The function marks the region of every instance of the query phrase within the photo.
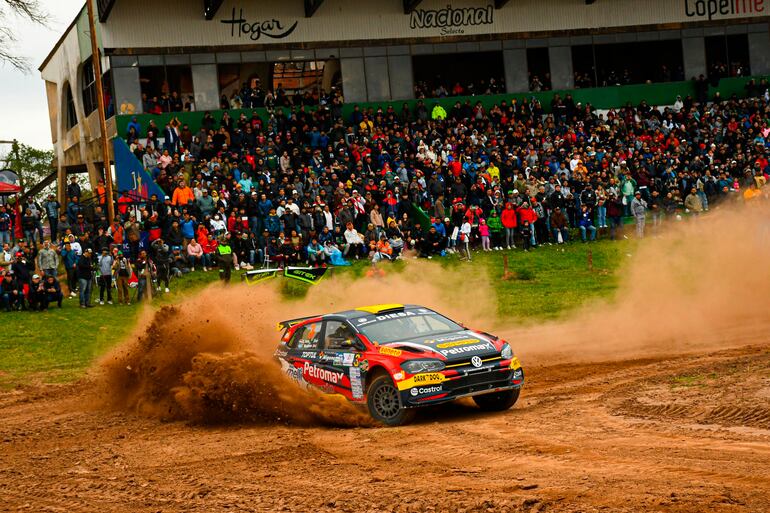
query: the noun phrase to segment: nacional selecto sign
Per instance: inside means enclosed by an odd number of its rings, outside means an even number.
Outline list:
[[[449,4],[445,8],[439,9],[416,9],[411,12],[410,19],[410,29],[439,28],[442,35],[464,34],[464,27],[471,26],[492,24],[494,21],[494,6],[490,5],[483,7],[454,8]]]
[[[707,17],[710,21],[716,17],[750,15],[755,15],[765,12],[764,0],[684,0],[684,6],[686,17]]]

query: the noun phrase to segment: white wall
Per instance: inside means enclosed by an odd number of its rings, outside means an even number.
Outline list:
[[[509,2],[500,10],[492,10],[492,23],[444,28],[410,28],[411,16],[403,14],[401,0],[330,0],[323,3],[312,18],[304,18],[303,2],[296,0],[281,2],[265,0],[225,0],[214,20],[205,21],[199,1],[183,0],[121,0],[116,3],[108,20],[102,27],[102,40],[105,48],[172,47],[185,46],[266,45],[308,42],[430,37],[548,31],[693,22],[709,20],[708,14],[697,15],[697,7],[708,4],[708,0],[600,0],[589,6],[582,0],[517,0]],[[237,26],[221,22],[232,18],[233,10],[238,18],[241,11],[249,23],[277,20],[283,28],[272,30],[277,35],[297,23],[295,29],[286,37],[274,39],[263,34],[255,39],[249,34],[239,36]],[[423,0],[417,10],[442,10],[450,4],[453,9],[474,7],[482,9],[494,4],[493,0]],[[761,11],[744,14],[712,15],[711,19],[766,18],[770,12],[770,0],[751,0],[751,5],[760,5]]]

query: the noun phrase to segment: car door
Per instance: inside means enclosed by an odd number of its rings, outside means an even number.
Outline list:
[[[355,331],[346,320],[337,320],[331,319],[324,322],[322,349],[320,354],[321,362],[326,368],[344,376],[335,386],[337,392],[352,400],[363,400],[364,394],[363,386],[365,371],[362,364],[364,347],[358,338]]]
[[[316,365],[320,362],[319,355],[321,348],[323,323],[320,321],[308,323],[297,328],[287,344],[287,350],[284,357],[280,359],[282,368],[289,376],[303,386],[307,386],[315,383],[306,379],[306,375],[313,374],[312,366]]]

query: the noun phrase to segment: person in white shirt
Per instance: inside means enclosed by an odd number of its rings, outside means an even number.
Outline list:
[[[458,242],[460,243],[460,258],[462,259],[467,258],[468,261],[471,261],[471,256],[469,251],[469,247],[471,232],[471,225],[466,218],[461,226],[459,232]],[[463,257],[462,253],[464,250],[465,256]]]
[[[334,227],[334,217],[330,210],[328,205],[325,205],[324,208],[323,213],[325,222],[325,226],[330,230],[328,231],[333,231]]]
[[[365,247],[363,239],[359,233],[354,228],[352,223],[347,223],[344,234],[347,245],[345,257],[350,250],[357,260],[362,254],[363,256]]]

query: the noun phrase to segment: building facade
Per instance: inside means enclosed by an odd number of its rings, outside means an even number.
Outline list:
[[[559,90],[629,83],[686,80],[721,69],[725,76],[748,75],[760,76],[770,74],[770,0],[287,0],[281,3],[262,0],[98,0],[100,42],[103,49],[103,79],[108,98],[108,118],[118,114],[141,114],[153,97],[175,94],[182,104],[197,111],[218,109],[242,87],[257,83],[265,89],[288,89],[302,92],[340,88],[346,103],[409,100],[419,93],[420,85],[443,80],[449,84],[480,76],[496,79],[505,93],[518,93],[541,87]],[[48,94],[52,136],[62,176],[66,171],[89,169],[94,180],[92,161],[99,161],[98,129],[87,30],[83,10],[40,68]]]

